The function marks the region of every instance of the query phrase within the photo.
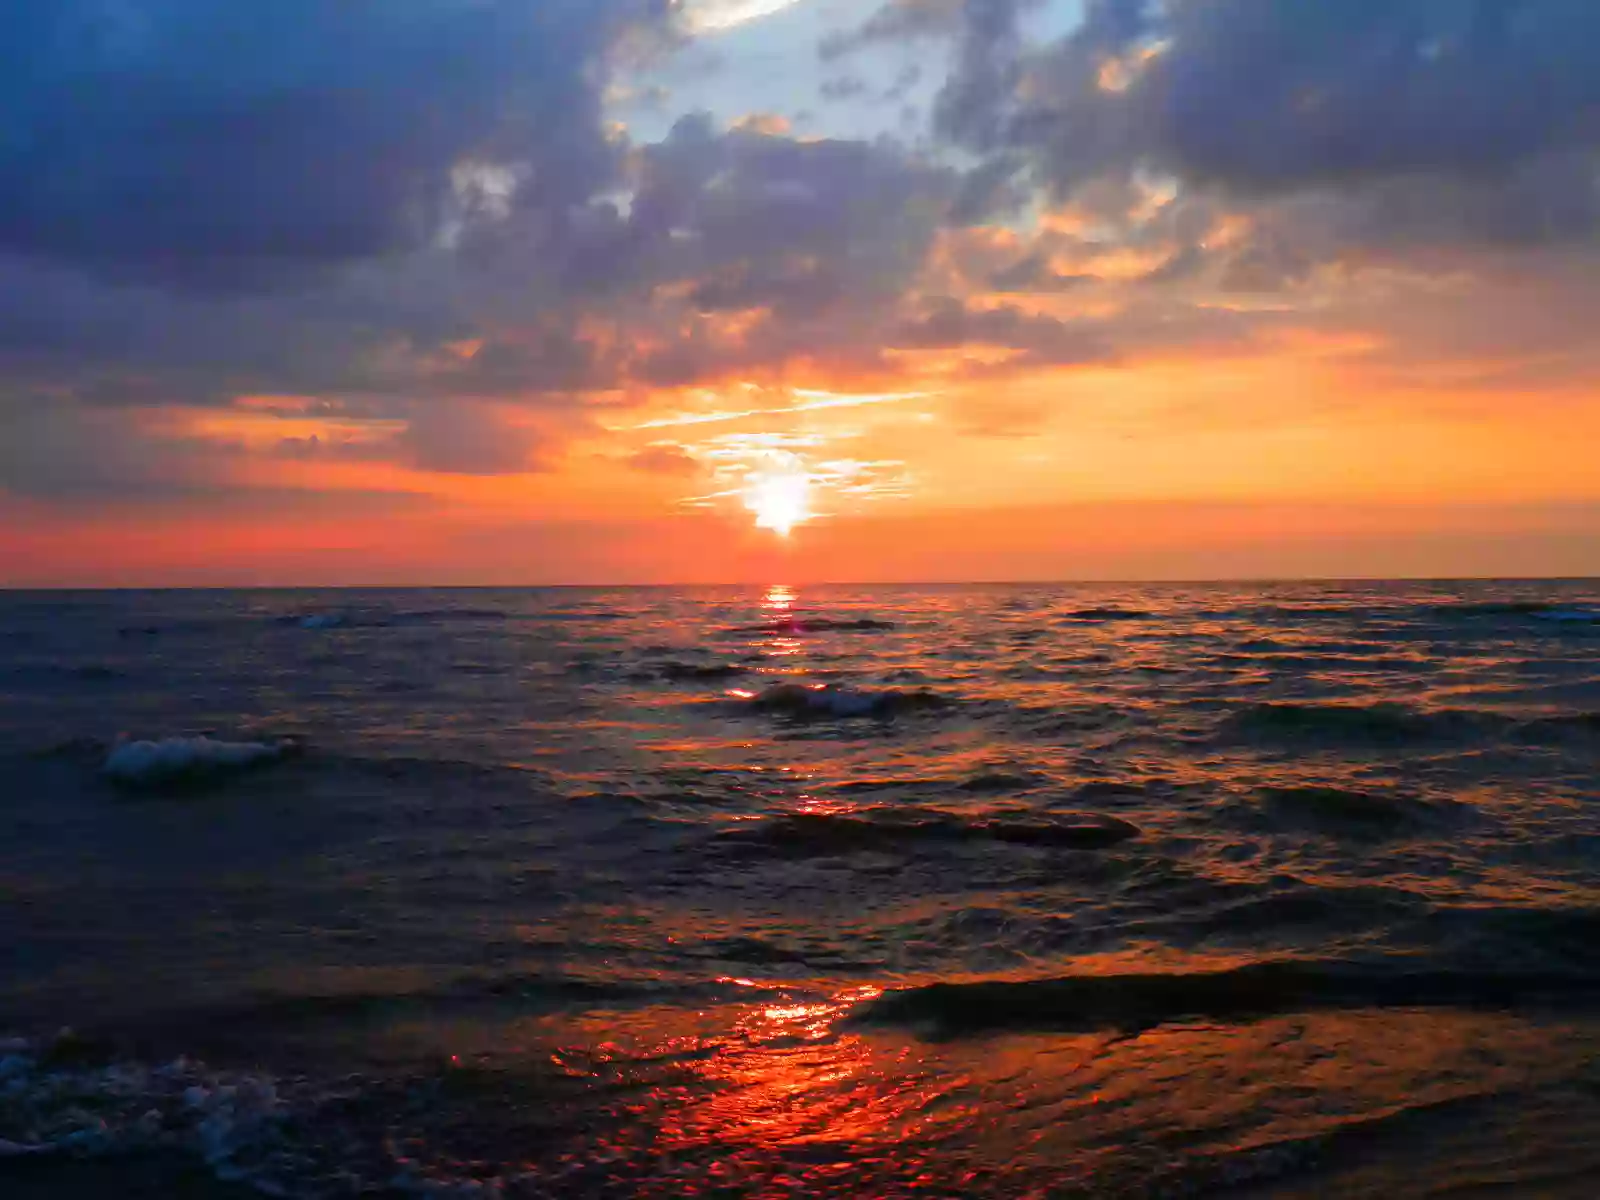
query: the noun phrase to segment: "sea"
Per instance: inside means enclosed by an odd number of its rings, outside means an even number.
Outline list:
[[[0,593],[0,1194],[9,1197],[761,1197],[1592,1196],[1600,1194],[1600,581]]]

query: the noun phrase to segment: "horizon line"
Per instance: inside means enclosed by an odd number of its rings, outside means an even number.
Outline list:
[[[862,588],[1148,586],[1185,586],[1327,584],[1600,583],[1600,575],[1560,575],[1538,576],[1497,575],[1415,576],[1333,575],[1325,576],[1249,576],[1198,578],[1164,577],[1128,578],[1032,579],[815,580],[800,582],[752,579],[697,582],[578,582],[550,583],[268,584],[24,585],[0,583],[0,594],[157,592],[394,591],[668,590],[672,589],[805,587],[820,588]]]

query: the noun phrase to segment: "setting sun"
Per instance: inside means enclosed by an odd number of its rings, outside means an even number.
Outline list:
[[[755,515],[757,527],[771,530],[786,538],[796,526],[811,518],[810,501],[811,482],[808,473],[797,467],[783,467],[751,477],[744,498],[745,507]]]

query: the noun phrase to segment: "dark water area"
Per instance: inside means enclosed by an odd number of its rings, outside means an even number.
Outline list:
[[[1600,583],[1504,583],[0,594],[0,1194],[567,1197],[1596,1195],[1600,1180]]]

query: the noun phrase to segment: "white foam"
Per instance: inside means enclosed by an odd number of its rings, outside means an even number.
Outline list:
[[[327,1111],[330,1103],[346,1106],[359,1079],[319,1080],[216,1071],[185,1057],[160,1067],[123,1060],[106,1065],[66,1065],[48,1061],[46,1044],[24,1052],[1,1091],[0,1164],[36,1155],[102,1159],[149,1153],[178,1154],[205,1164],[216,1179],[243,1184],[267,1196],[327,1197],[329,1180],[341,1179],[340,1194],[503,1197],[512,1175],[466,1178],[443,1165],[405,1158],[396,1145],[403,1136],[386,1134],[381,1144]]]
[[[277,760],[285,754],[286,746],[253,742],[226,742],[202,736],[193,738],[174,737],[158,741],[138,741],[119,744],[108,757],[103,768],[104,773],[115,781],[131,784],[153,784],[202,775],[235,771]]]

